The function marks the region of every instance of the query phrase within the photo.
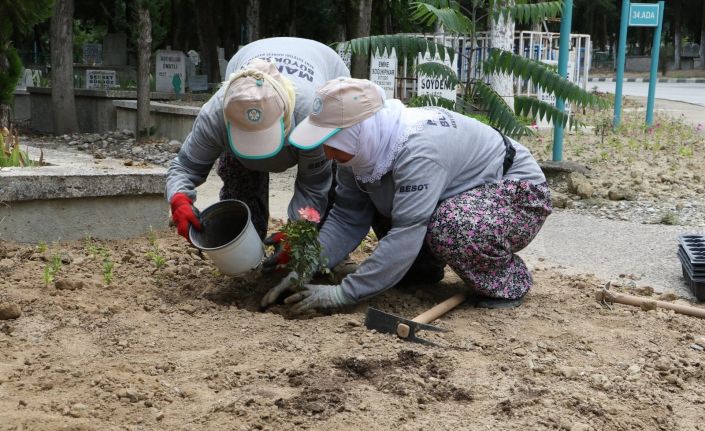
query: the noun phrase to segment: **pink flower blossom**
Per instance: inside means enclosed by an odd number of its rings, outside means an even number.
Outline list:
[[[320,223],[320,216],[319,212],[315,209],[311,207],[306,207],[298,210],[299,216],[303,219],[315,223]]]

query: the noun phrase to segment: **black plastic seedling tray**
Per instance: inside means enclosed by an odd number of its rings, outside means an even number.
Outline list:
[[[681,235],[679,238],[679,242],[682,247],[688,256],[689,259],[692,264],[700,264],[705,265],[705,235]]]
[[[698,301],[705,301],[705,278],[695,278],[690,274],[685,265],[684,265],[682,270],[684,278],[691,291]]]
[[[705,301],[705,235],[683,235],[679,236],[678,256],[682,264],[682,270],[683,276],[693,295],[700,301]]]
[[[693,264],[688,257],[687,253],[679,246],[678,256],[682,264],[689,267],[691,273],[692,273],[697,277],[705,277],[705,264]]]

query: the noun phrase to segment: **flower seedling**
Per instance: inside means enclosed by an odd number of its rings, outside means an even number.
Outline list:
[[[290,259],[286,264],[286,268],[297,273],[299,277],[296,283],[300,286],[306,281],[311,279],[317,272],[321,271],[325,273],[329,272],[327,265],[327,259],[322,256],[322,248],[318,238],[318,230],[317,226],[320,221],[320,213],[315,209],[310,207],[306,207],[298,210],[300,220],[290,220],[280,229],[284,236],[282,247],[288,252]]]

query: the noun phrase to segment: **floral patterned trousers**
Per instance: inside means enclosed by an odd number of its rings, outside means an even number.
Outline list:
[[[503,178],[499,183],[483,185],[441,201],[432,216],[428,228],[426,240],[433,252],[450,266],[464,281],[480,295],[497,298],[515,299],[524,296],[532,285],[532,277],[525,263],[516,253],[527,246],[540,230],[546,218],[552,211],[550,192],[546,183],[535,185],[529,182]]]

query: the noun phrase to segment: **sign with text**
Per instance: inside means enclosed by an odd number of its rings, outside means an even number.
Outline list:
[[[186,57],[184,53],[180,51],[166,50],[158,50],[155,55],[156,92],[168,92],[175,93],[173,82],[174,75],[179,75],[182,83],[186,82]]]
[[[116,77],[116,71],[112,70],[86,70],[86,89],[108,89],[113,88],[117,86]]]
[[[659,24],[659,4],[655,3],[630,3],[628,27],[657,27]]]
[[[429,95],[442,97],[455,103],[456,97],[456,87],[440,77],[432,77],[418,72],[417,77],[417,95]],[[457,67],[458,55],[454,56],[452,63],[450,60],[450,56],[447,51],[444,60],[441,59],[438,53],[432,58],[429,53],[420,54],[417,65],[419,65],[430,62],[434,62],[443,64],[447,66],[457,75]]]
[[[349,70],[351,67],[351,57],[352,59],[351,48],[349,44],[348,44],[346,49],[344,48],[340,45],[338,45],[337,50],[338,55],[339,55]]]
[[[188,83],[189,87],[192,92],[203,91],[207,91],[209,88],[208,84],[207,75],[193,75],[189,77]]]
[[[392,48],[391,55],[385,51],[382,53],[378,52],[372,55],[370,67],[370,80],[384,89],[386,97],[389,99],[394,98],[396,84],[397,62],[397,58],[395,50]]]
[[[82,45],[83,55],[83,63],[93,65],[102,63],[102,45],[94,43],[86,43]]]

